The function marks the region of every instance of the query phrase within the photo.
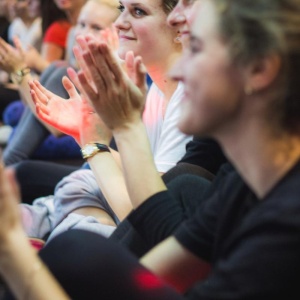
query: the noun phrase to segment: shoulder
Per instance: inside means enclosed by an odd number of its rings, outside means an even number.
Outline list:
[[[68,21],[64,20],[59,20],[61,21],[56,21],[52,23],[49,27],[46,32],[55,32],[55,31],[57,32],[64,31],[68,32],[71,26],[71,25]]]
[[[47,30],[44,37],[44,42],[53,43],[57,44],[63,47],[65,47],[67,38],[68,32],[71,27],[71,24],[66,21],[56,21],[51,24]]]

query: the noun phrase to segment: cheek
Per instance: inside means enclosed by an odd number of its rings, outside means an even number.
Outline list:
[[[220,127],[224,126],[233,119],[240,106],[241,89],[237,78],[237,74],[232,74],[227,68],[221,69],[214,69],[212,65],[207,66],[194,64],[187,75],[186,78],[187,98],[182,107],[182,117],[179,124],[179,128],[184,132],[190,134],[214,135]]]
[[[130,50],[134,52],[134,55],[140,55],[146,58],[148,51],[149,53],[153,52],[153,45],[155,45],[155,34],[153,34],[153,28],[150,27],[145,24],[141,24],[140,20],[137,20],[140,22],[137,24],[132,23],[132,35],[134,36],[135,40],[121,40],[119,44],[118,54],[121,59],[125,59],[125,54]]]

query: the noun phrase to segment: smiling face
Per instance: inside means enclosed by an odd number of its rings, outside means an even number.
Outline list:
[[[76,29],[76,35],[92,34],[95,38],[99,38],[101,30],[105,28],[110,26],[115,20],[119,14],[117,8],[112,7],[98,1],[93,1],[89,0],[84,6],[81,11],[77,22]]]
[[[26,18],[28,17],[28,1],[26,0],[22,1],[12,0],[10,4],[10,8],[11,10],[10,14],[15,17]]]
[[[33,18],[39,16],[41,12],[40,7],[40,0],[28,0],[28,12],[29,16]]]
[[[174,45],[174,40],[177,31],[167,26],[167,16],[163,9],[161,0],[145,0],[138,2],[134,0],[124,0],[120,2],[120,8],[121,14],[115,23],[119,36],[119,55],[121,59],[124,59],[126,52],[132,50],[135,55],[141,55],[146,66],[165,58],[166,55],[172,53]]]
[[[192,24],[195,14],[195,9],[194,4],[196,3],[198,4],[200,0],[179,0],[176,6],[172,11],[168,17],[168,22],[169,26],[176,28],[179,32],[181,36],[181,39],[184,45],[187,45],[188,41],[189,41],[191,24]]]
[[[179,124],[179,128],[184,132],[188,134],[199,134],[210,135],[215,137],[233,121],[236,114],[238,114],[240,106],[240,100],[244,93],[243,73],[239,69],[235,67],[231,60],[228,46],[221,37],[218,28],[218,16],[212,1],[204,0],[201,3],[201,9],[197,8],[197,12],[195,20],[192,26],[190,48],[184,51],[184,55],[176,65],[171,72],[171,76],[178,80],[182,80],[185,85],[185,97],[182,106],[182,117]]]

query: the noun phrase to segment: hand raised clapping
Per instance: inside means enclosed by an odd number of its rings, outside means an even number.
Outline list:
[[[106,43],[98,42],[92,39],[87,39],[87,50],[83,50],[80,54],[84,61],[90,75],[86,75],[86,71],[79,71],[78,76],[82,88],[107,127],[113,130],[126,126],[127,124],[136,120],[140,120],[144,105],[146,89],[145,82],[146,70],[140,57],[134,57],[133,53],[129,53],[126,57],[125,65],[130,69],[130,76],[134,81],[129,78],[122,68],[112,52]],[[92,78],[94,84],[91,84],[89,78]]]

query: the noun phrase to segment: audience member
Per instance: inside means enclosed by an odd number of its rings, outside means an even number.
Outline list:
[[[16,202],[17,196],[13,180],[1,170],[1,185],[2,210],[0,271],[17,298],[44,299],[118,299],[122,297],[128,299],[298,299],[300,295],[298,289],[299,218],[298,213],[300,139],[299,134],[299,111],[297,75],[300,49],[300,0],[253,0],[249,1],[231,0],[201,0],[194,7],[195,17],[191,33],[190,47],[173,69],[172,76],[185,84],[186,100],[182,105],[183,113],[178,127],[187,134],[208,135],[220,142],[227,156],[235,167],[223,180],[210,198],[204,201],[197,210],[193,218],[182,224],[175,234],[161,243],[138,262],[129,252],[108,240],[89,232],[73,230],[54,239],[39,253],[69,296],[67,296],[32,250],[25,237],[20,224]],[[90,72],[94,75],[97,91],[92,88],[83,72],[79,74],[79,80],[97,112],[113,134],[119,149],[128,190],[133,207],[139,210],[151,201],[154,212],[172,202],[151,158],[151,152],[140,116],[143,106],[143,92],[124,75],[106,44],[89,40],[88,45],[89,52],[83,55]],[[156,224],[158,228],[149,228],[141,233],[146,240],[150,240],[168,226],[169,218],[165,216]],[[140,59],[134,57],[135,76],[141,80],[145,74]],[[122,1],[126,13],[131,0]],[[165,211],[175,213],[170,206]],[[198,189],[194,186],[195,195]]]

